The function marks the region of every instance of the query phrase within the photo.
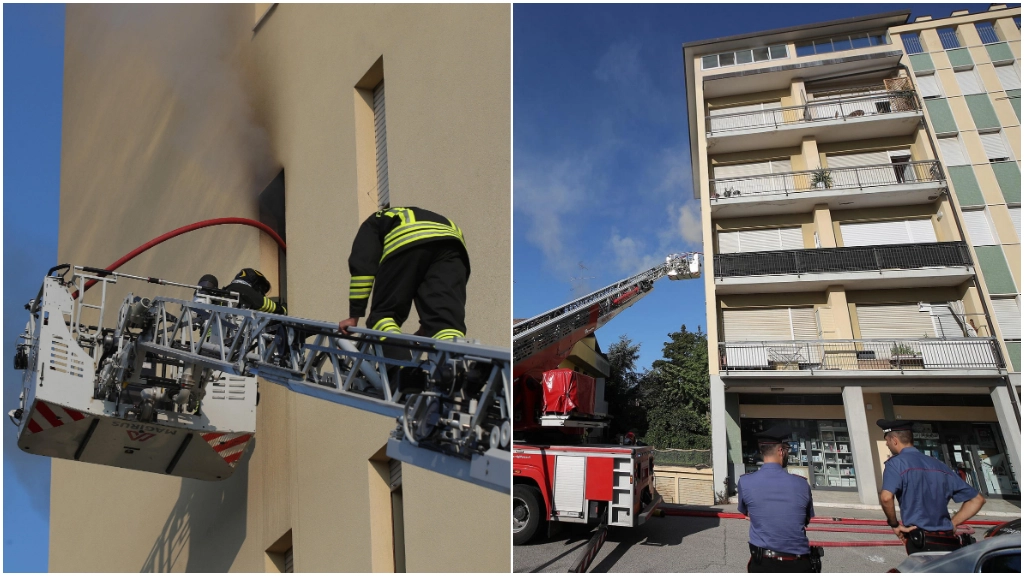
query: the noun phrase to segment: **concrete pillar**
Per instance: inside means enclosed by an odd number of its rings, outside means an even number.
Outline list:
[[[826,294],[828,305],[831,310],[833,318],[835,334],[834,338],[839,339],[853,339],[854,336],[847,297],[844,286],[831,286],[826,289]]]
[[[816,140],[812,137],[803,137],[801,144],[801,154],[805,162],[806,170],[814,170],[821,167]]]
[[[710,375],[710,398],[712,433],[713,488],[715,495],[716,503],[722,497],[728,496],[729,459],[727,433],[727,418],[724,384],[721,378],[716,375]]]
[[[862,387],[858,386],[846,386],[842,391],[845,415],[850,438],[851,447],[856,475],[859,499],[862,504],[879,505],[878,490],[875,476],[871,445],[871,434],[868,425]]]
[[[992,389],[991,396],[996,413],[1000,429],[1004,440],[1006,453],[1009,457],[1013,472],[1013,476],[1017,483],[1021,484],[1021,430],[1016,418],[1010,394],[1005,385],[1001,385]]]
[[[726,419],[726,432],[728,456],[728,467],[729,489],[730,496],[735,490],[736,483],[745,470],[743,462],[740,417],[739,394],[735,393],[725,393]]]
[[[820,204],[814,206],[813,211],[814,223],[818,238],[819,243],[821,248],[833,248],[837,247],[837,243],[834,232],[833,225],[828,204]]]

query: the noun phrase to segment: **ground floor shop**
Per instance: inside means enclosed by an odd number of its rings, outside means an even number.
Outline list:
[[[838,389],[834,394],[725,393],[725,422],[713,426],[725,433],[728,464],[726,481],[734,493],[736,479],[743,474],[756,471],[762,464],[754,434],[783,422],[792,427],[788,471],[806,478],[812,490],[821,492],[820,500],[830,491],[859,492],[864,503],[876,503],[885,461],[890,455],[875,421],[880,418],[915,420],[915,446],[921,451],[942,461],[987,498],[1020,499],[1018,457],[1011,452],[1019,447],[1019,429],[1005,434],[993,398],[997,392],[970,394],[899,394],[876,392],[862,392],[856,396]]]

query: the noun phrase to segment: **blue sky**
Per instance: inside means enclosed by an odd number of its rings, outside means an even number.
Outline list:
[[[778,4],[736,5],[515,5],[513,15],[514,317],[531,317],[583,294],[664,260],[666,254],[701,249],[699,206],[692,196],[682,43],[912,7],[915,16],[947,17],[953,9],[987,10],[987,4],[846,4],[814,3],[782,9]],[[690,329],[707,326],[703,280],[673,282],[662,279],[651,294],[597,332],[604,351],[623,334],[642,344],[640,365],[645,367],[658,358],[667,335],[684,324]]]
[[[47,571],[50,464],[48,459],[25,454],[16,447],[16,428],[7,420],[6,413],[17,406],[22,373],[12,370],[15,342],[27,319],[22,306],[35,295],[47,270],[56,263],[57,247],[64,28],[64,5],[23,5],[4,4],[3,11],[4,144],[3,149],[3,366],[3,496],[4,500],[3,567],[5,572]]]

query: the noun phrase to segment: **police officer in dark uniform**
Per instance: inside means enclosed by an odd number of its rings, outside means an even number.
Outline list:
[[[339,330],[345,332],[365,314],[372,290],[373,298],[365,326],[375,330],[400,333],[414,302],[420,319],[420,328],[417,334],[444,340],[465,337],[466,286],[470,272],[469,257],[462,231],[453,221],[432,211],[413,207],[394,207],[378,211],[362,223],[355,237],[348,262],[351,275],[349,297],[350,317],[339,323]]]
[[[748,572],[821,572],[820,548],[811,549],[805,530],[814,514],[812,497],[807,479],[787,472],[785,468],[790,450],[789,440],[793,431],[788,425],[777,425],[765,431],[755,434],[763,461],[760,471],[740,476],[737,485],[739,501],[738,511],[748,517],[750,522],[749,543],[751,557],[748,563]]]
[[[880,420],[876,424],[882,429],[887,446],[893,455],[885,464],[880,501],[889,525],[904,544],[908,554],[929,551],[948,551],[955,550],[974,541],[969,537],[956,537],[956,527],[975,515],[985,503],[985,498],[940,461],[919,452],[913,445],[912,421]],[[950,519],[947,506],[950,499],[963,504],[958,512]],[[897,520],[894,501],[898,501],[901,509],[902,523]]]

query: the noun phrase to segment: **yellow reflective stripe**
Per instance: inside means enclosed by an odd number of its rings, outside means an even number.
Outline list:
[[[273,301],[268,298],[264,296],[263,303],[259,311],[266,312],[271,312],[275,306]]]
[[[463,332],[453,329],[446,329],[438,332],[433,336],[434,339],[443,340],[452,340],[457,337],[458,338],[465,338],[465,334]]]
[[[355,300],[362,299],[368,299],[370,295],[369,293],[363,294],[354,294],[350,293],[349,299]]]
[[[450,237],[458,239],[464,243],[464,239],[453,231],[449,229],[443,232],[436,232],[432,231],[422,232],[403,237],[398,241],[390,245],[385,245],[381,260],[382,261],[391,253],[400,248],[418,240],[429,238],[433,238]]]
[[[390,208],[383,213],[389,216],[395,216],[399,217],[403,224],[410,224],[416,222],[413,211],[406,208]]]
[[[373,283],[372,281],[368,282],[356,282],[352,281],[354,282],[350,282],[350,288],[355,288],[370,287],[374,284]]]
[[[441,223],[427,222],[411,225],[402,225],[394,229],[385,236],[385,244],[395,240],[400,237],[417,231],[431,229],[441,231],[451,231],[454,229]]]
[[[350,289],[350,295],[369,295],[372,289],[368,287],[366,288]]]
[[[374,276],[353,276],[352,279],[353,282],[358,281],[367,281],[371,282],[374,280]]]
[[[372,329],[379,331],[402,333],[401,332],[400,328],[397,324],[392,318],[383,318],[374,325]]]

